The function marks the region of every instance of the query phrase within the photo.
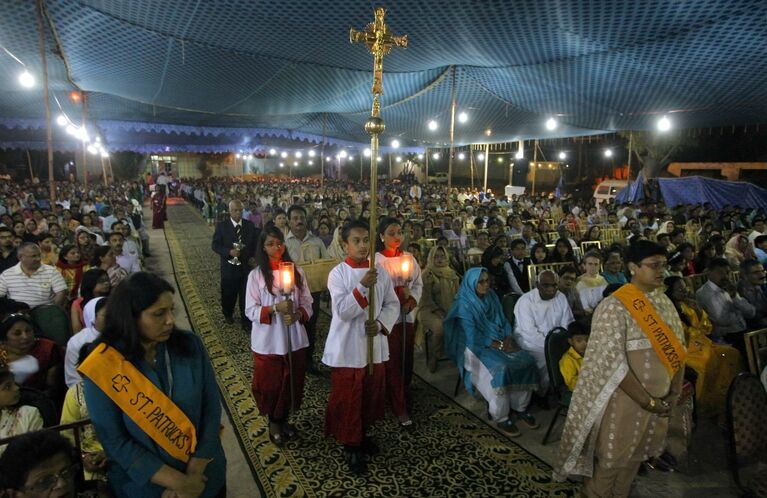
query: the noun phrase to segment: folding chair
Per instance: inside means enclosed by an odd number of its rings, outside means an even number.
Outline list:
[[[750,373],[740,373],[732,382],[728,391],[726,411],[729,436],[729,463],[735,482],[745,496],[763,497],[767,495],[767,473],[759,472],[759,467],[767,462],[767,433],[764,429],[767,425],[767,394],[758,377]]]
[[[559,361],[569,348],[568,337],[567,330],[561,327],[557,327],[548,334],[545,340],[544,350],[545,354],[547,370],[549,375],[550,383],[558,399],[557,407],[541,443],[546,446],[550,435],[555,425],[560,414],[566,415],[570,402],[570,393],[561,374],[559,367]]]

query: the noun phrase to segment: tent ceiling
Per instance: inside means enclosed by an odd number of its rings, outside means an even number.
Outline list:
[[[485,129],[492,129],[492,141],[591,134],[624,129],[649,129],[662,114],[669,114],[679,127],[757,124],[767,113],[767,3],[762,0],[661,0],[501,1],[391,0],[386,22],[394,33],[409,35],[409,48],[395,50],[385,58],[382,115],[388,125],[383,144],[396,137],[407,147],[448,144],[452,70],[455,66],[458,109],[467,111],[470,121],[457,127],[456,143],[486,142]],[[361,29],[372,19],[373,3],[341,0],[272,2],[247,0],[46,0],[48,61],[54,116],[59,112],[54,95],[71,119],[81,119],[81,107],[68,99],[68,92],[77,87],[89,93],[89,113],[112,149],[144,150],[148,143],[214,149],[267,146],[277,137],[319,141],[323,135],[341,145],[367,141],[362,125],[369,114],[372,58],[362,46],[348,43],[349,27]],[[29,91],[20,88],[15,77],[21,66],[0,52],[0,115],[3,140],[15,129],[41,130],[45,116],[40,85]],[[14,53],[41,80],[35,2],[4,2],[0,19],[0,44]],[[44,133],[28,134],[0,144],[42,146]],[[556,115],[561,125],[554,131],[545,130],[544,121]],[[56,134],[58,147],[66,148],[66,134]],[[425,124],[434,118],[441,127],[430,132]],[[58,44],[63,58],[54,54]]]

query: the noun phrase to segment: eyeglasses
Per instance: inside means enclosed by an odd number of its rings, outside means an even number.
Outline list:
[[[31,493],[44,493],[49,491],[54,488],[60,479],[67,481],[73,478],[75,474],[79,469],[79,464],[73,464],[57,473],[48,475],[40,478],[30,485],[24,487],[24,490]]]
[[[650,268],[655,271],[668,269],[669,265],[667,261],[659,261],[652,263],[648,263],[640,262],[639,266],[645,266]]]

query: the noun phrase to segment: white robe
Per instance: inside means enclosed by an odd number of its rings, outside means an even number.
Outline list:
[[[257,267],[249,273],[246,289],[245,304],[245,316],[252,321],[251,336],[251,351],[261,354],[285,355],[288,351],[286,326],[280,313],[276,313],[271,316],[271,323],[261,323],[262,308],[275,305],[286,299],[280,294],[279,283],[279,270],[273,270],[273,295],[266,290],[266,284],[260,268]],[[295,266],[295,270],[302,276],[302,287],[294,286],[293,292],[290,297],[294,304],[294,310],[303,310],[308,320],[312,315],[312,306],[313,300],[303,271],[299,266]],[[292,326],[288,327],[290,331],[291,350],[296,351],[307,347],[309,343],[307,334],[304,325],[296,321]]]
[[[331,367],[362,368],[367,365],[367,338],[365,332],[365,322],[368,317],[368,290],[359,283],[369,268],[353,268],[344,261],[332,269],[328,278],[328,288],[331,295],[332,318],[323,355],[322,362]],[[375,316],[387,333],[399,320],[399,302],[388,274],[381,266],[377,265],[378,275],[375,287]],[[373,363],[383,363],[389,359],[388,341],[382,332],[373,339],[374,350]]]
[[[393,257],[388,257],[378,252],[375,254],[376,264],[382,266],[387,272],[392,281],[394,287],[407,285],[410,290],[410,294],[415,300],[417,304],[421,301],[423,286],[421,271],[420,267],[413,256],[407,252],[402,253],[410,258],[412,267],[412,277],[408,283],[401,277],[397,276],[400,272],[401,259],[399,256]],[[407,315],[406,320],[409,323],[414,323],[416,316],[416,308]]]

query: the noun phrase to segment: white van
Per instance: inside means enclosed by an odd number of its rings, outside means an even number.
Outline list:
[[[597,205],[605,201],[616,198],[617,193],[628,186],[628,180],[610,180],[606,180],[600,183],[595,190],[593,196]]]

